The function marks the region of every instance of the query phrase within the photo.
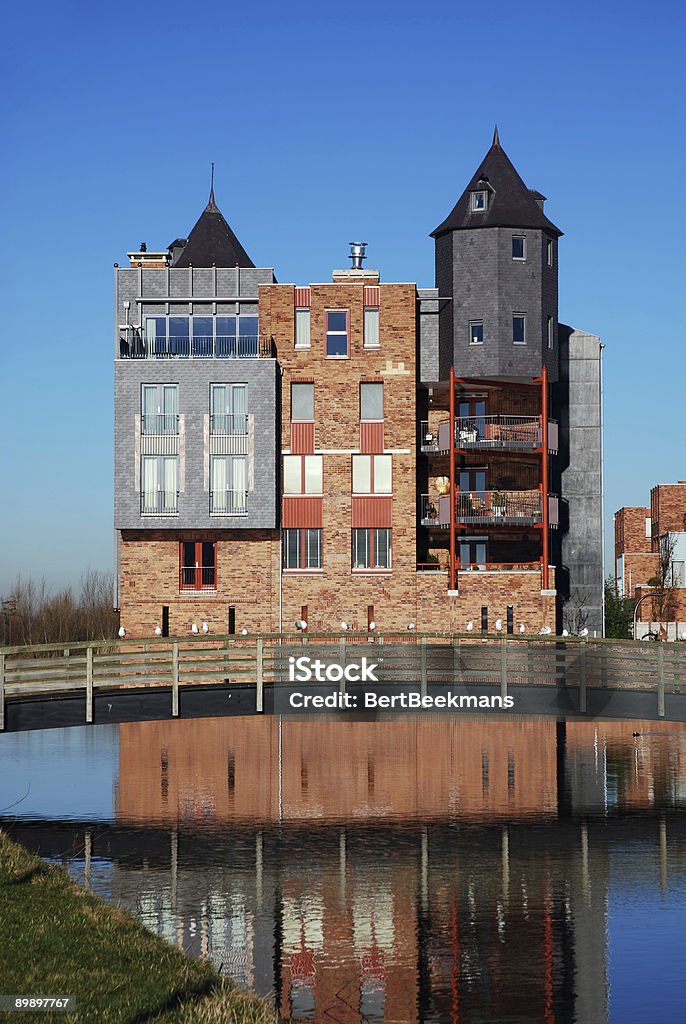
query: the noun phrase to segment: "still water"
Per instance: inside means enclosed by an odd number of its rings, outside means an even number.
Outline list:
[[[0,814],[15,838],[48,858],[65,863],[80,882],[135,913],[152,930],[197,956],[209,957],[226,975],[268,997],[284,1017],[321,1024],[606,1024],[655,1024],[686,1019],[683,958],[686,938],[686,726],[671,723],[609,722],[558,723],[549,719],[431,716],[362,722],[255,717],[131,724],[0,735]]]

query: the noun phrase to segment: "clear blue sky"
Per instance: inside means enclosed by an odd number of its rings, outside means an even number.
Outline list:
[[[11,5],[4,16],[2,214],[3,326],[0,425],[0,593],[18,573],[45,577],[52,584],[77,581],[86,566],[105,568],[112,564],[112,265],[143,240],[158,248],[189,231],[207,200],[210,161],[216,161],[216,200],[256,264],[274,267],[280,281],[326,280],[332,267],[344,264],[349,239],[363,236],[384,279],[433,284],[433,246],[428,234],[447,214],[486,151],[497,120],[503,146],[528,185],[548,195],[547,213],[566,232],[560,247],[560,320],[601,335],[606,347],[606,498],[608,521],[620,505],[647,502],[652,483],[686,479],[684,337],[684,36],[686,17],[680,4],[575,3],[415,4],[402,1],[339,5],[195,2],[45,3]]]

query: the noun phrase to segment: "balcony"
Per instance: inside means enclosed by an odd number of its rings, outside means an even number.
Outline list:
[[[178,503],[179,491],[145,491],[141,493],[141,515],[172,516],[178,515]]]
[[[210,514],[214,515],[231,516],[247,515],[248,511],[247,506],[247,492],[235,490],[210,491]]]
[[[247,414],[234,415],[230,414],[223,414],[219,415],[211,415],[210,420],[210,433],[214,436],[235,436],[246,435],[248,432],[248,419]]]
[[[459,417],[455,418],[455,448],[465,451],[534,451],[542,444],[540,416],[515,416],[499,415]],[[430,430],[428,421],[421,421],[421,450],[425,453],[447,453],[450,449],[450,421],[446,418]],[[558,447],[558,428],[556,420],[548,420],[548,447],[550,452],[556,452]]]
[[[505,491],[489,491],[460,492],[455,497],[455,525],[532,526],[541,524],[542,520],[541,494],[539,490]],[[450,524],[450,495],[422,495],[421,500],[420,521],[423,526],[437,528],[448,528]]]
[[[143,414],[141,418],[141,430],[143,435],[177,435],[179,431],[179,419],[178,415],[155,414]]]
[[[470,572],[513,572],[522,573],[541,572],[541,561],[531,562],[524,562],[494,563],[490,562],[476,563],[464,563],[457,559],[456,568],[460,573]],[[449,569],[449,560],[447,556],[444,560],[437,562],[417,563],[416,568],[417,572],[436,573],[447,573]]]
[[[179,336],[146,338],[134,331],[128,338],[120,337],[120,359],[157,359],[202,358],[246,359],[263,358],[273,358],[275,350],[272,337],[267,335],[244,336],[220,335],[213,337],[197,337]]]

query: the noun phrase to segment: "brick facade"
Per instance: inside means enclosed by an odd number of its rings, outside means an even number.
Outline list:
[[[667,533],[678,533],[686,530],[686,481],[680,481],[676,484],[660,484],[651,489],[651,506],[653,550],[658,550],[658,542],[660,537]]]

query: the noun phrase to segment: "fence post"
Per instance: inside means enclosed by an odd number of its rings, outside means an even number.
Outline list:
[[[5,678],[5,655],[0,653],[0,731],[3,731],[5,727],[5,696],[4,692]]]
[[[427,638],[423,634],[420,638],[420,688],[421,696],[424,697],[427,695]]]
[[[665,691],[664,668],[664,642],[658,640],[657,663],[658,685],[658,717],[665,717]]]
[[[86,650],[86,723],[92,723],[93,719],[93,650],[92,646],[88,646]]]
[[[501,648],[500,669],[500,695],[503,700],[504,701],[507,696],[508,689],[507,666],[507,639],[503,636],[500,641]]]
[[[586,656],[587,652],[586,641],[582,639],[580,647],[580,694],[579,698],[580,702],[580,713],[586,713],[587,709],[587,663]]]
[[[256,641],[256,710],[259,714],[263,712],[263,692],[264,688],[263,683],[263,641],[262,637],[258,637]]]
[[[346,661],[346,642],[345,637],[341,636],[339,640],[339,663],[342,668],[345,669]],[[345,694],[346,688],[345,674],[343,672],[339,684],[339,693]]]
[[[460,682],[462,678],[461,661],[460,639],[457,637],[453,639],[453,684]]]
[[[172,717],[178,717],[179,713],[179,649],[177,641],[173,641],[172,646]]]

